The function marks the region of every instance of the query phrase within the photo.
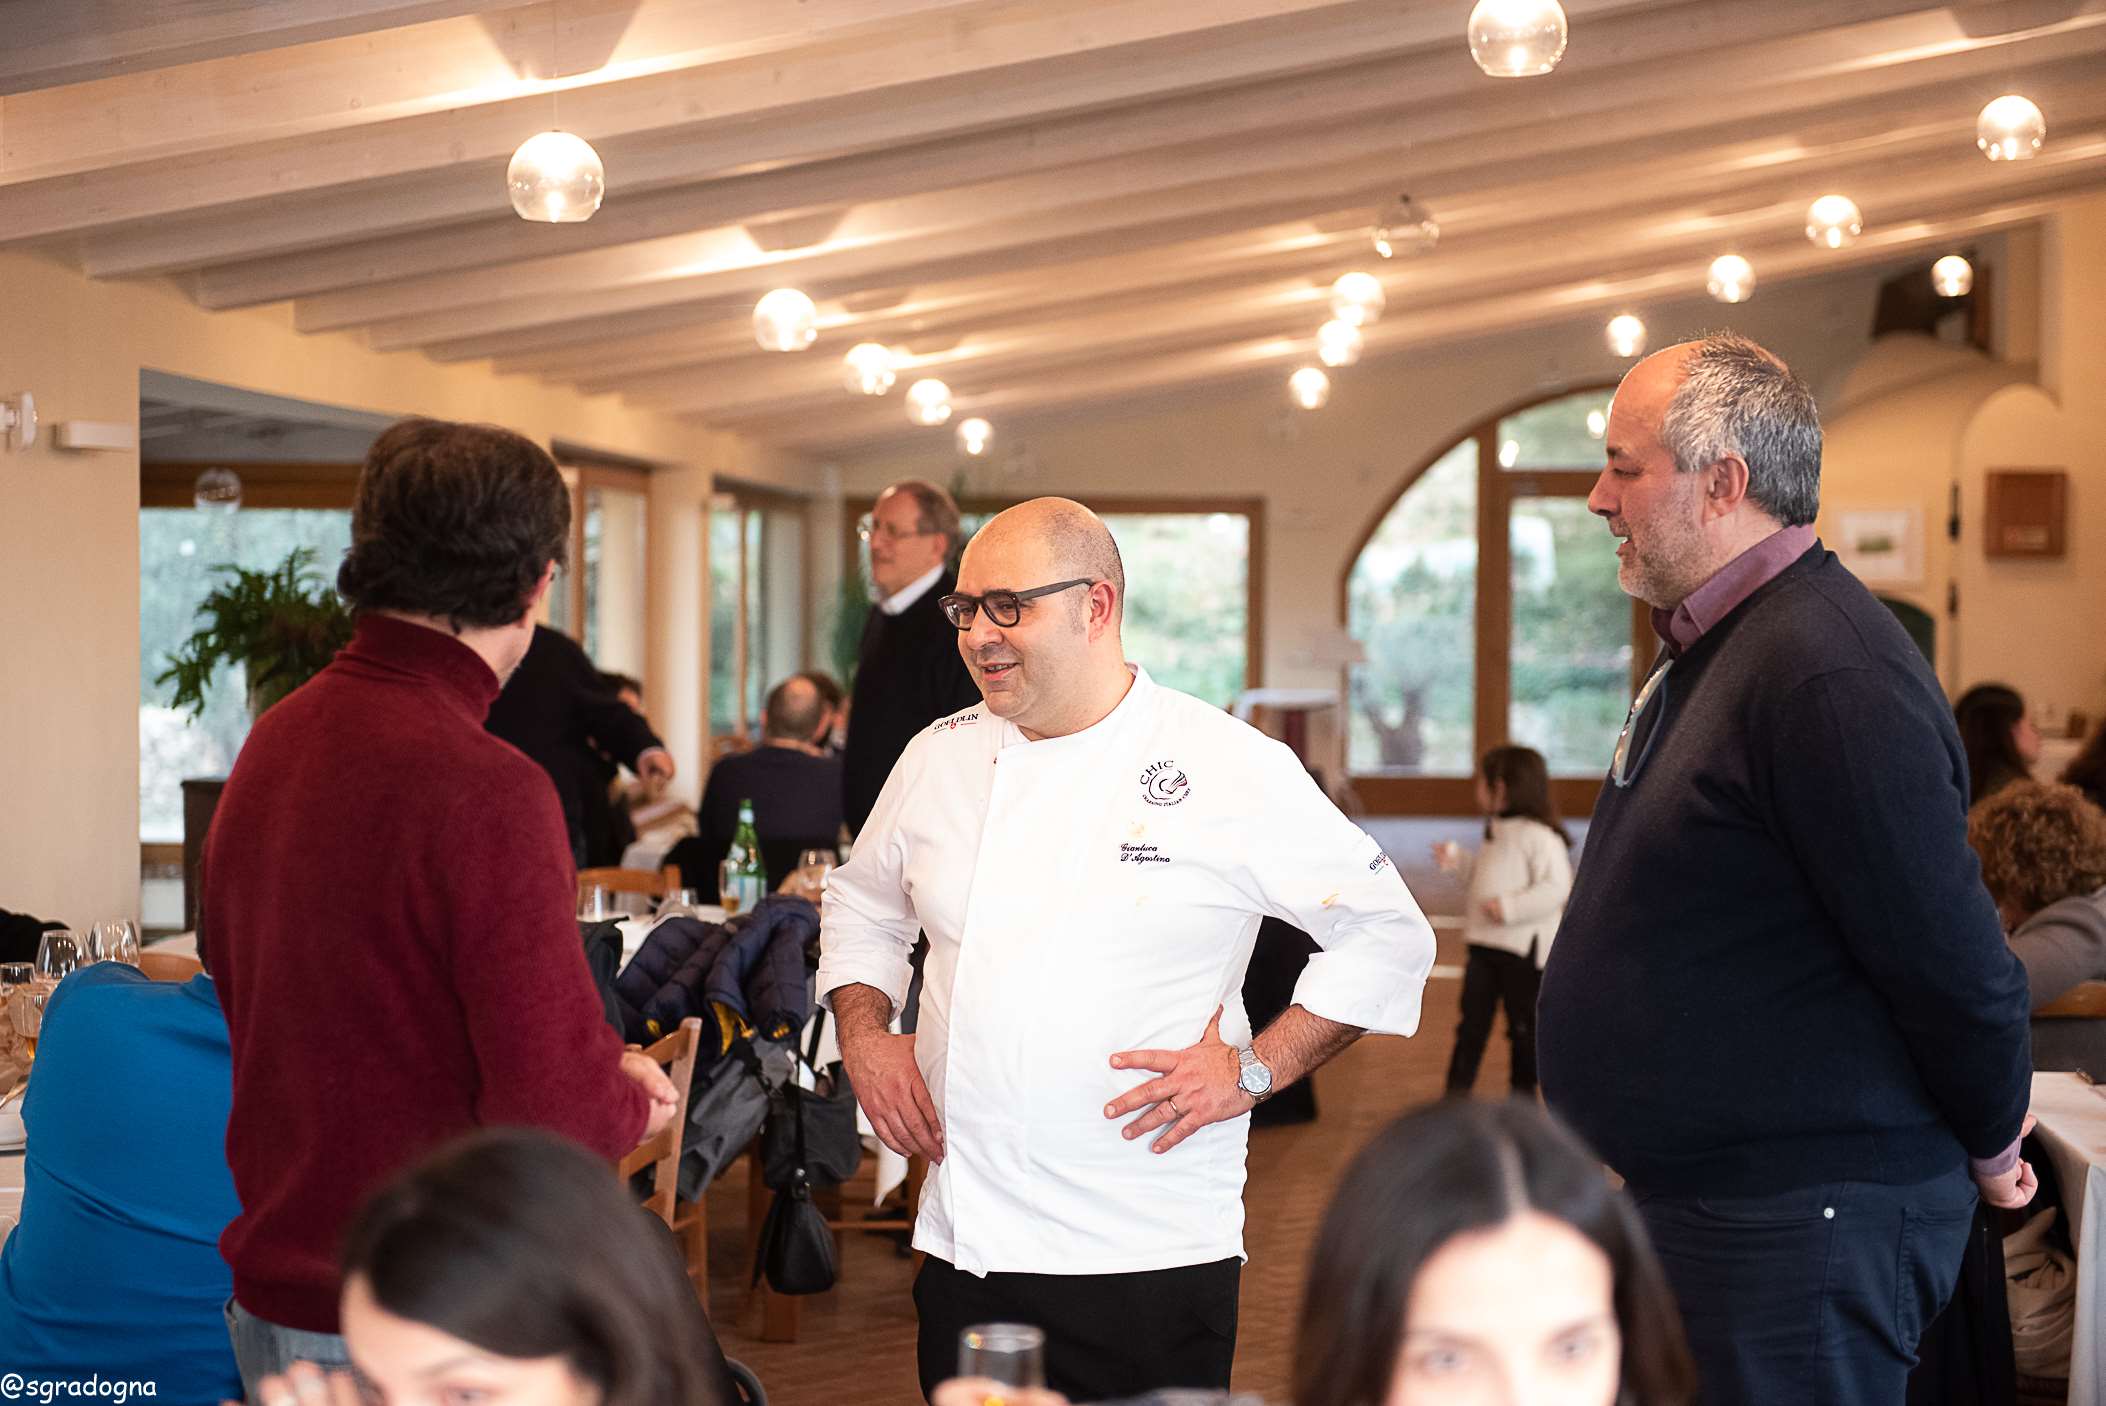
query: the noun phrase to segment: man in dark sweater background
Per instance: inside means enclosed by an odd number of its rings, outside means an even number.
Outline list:
[[[673,1089],[654,1062],[624,1049],[603,1016],[574,919],[575,882],[561,809],[542,771],[482,727],[492,701],[529,646],[533,613],[565,551],[569,498],[551,458],[526,438],[493,428],[412,419],[376,439],[361,475],[339,590],[358,615],[354,639],[320,675],[259,718],[232,771],[206,844],[201,928],[229,1028],[234,1074],[226,1150],[242,1209],[219,1242],[234,1276],[228,1328],[250,1400],[260,1379],[298,1358],[333,1365],[346,1361],[337,1329],[339,1239],[366,1195],[440,1143],[480,1125],[550,1128],[613,1160],[675,1114]]]
[[[844,761],[844,811],[851,832],[860,832],[895,762],[916,733],[934,721],[979,702],[981,697],[960,656],[956,632],[936,603],[956,586],[949,564],[959,546],[960,522],[957,505],[940,486],[910,478],[885,488],[861,530],[868,547],[877,600],[864,627],[853,686]]]
[[[2024,1205],[2034,1184],[2016,1149],[2029,1096],[2027,987],[1965,841],[1967,771],[1950,710],[1929,667],[1893,617],[1815,540],[1821,437],[1813,396],[1778,360],[1746,339],[1721,334],[1659,352],[1626,375],[1609,415],[1606,467],[1588,501],[1618,538],[1619,583],[1649,605],[1665,648],[1615,749],[1542,984],[1538,1052],[1545,1096],[1629,1183],[1676,1293],[1700,1370],[1704,1406],[1899,1404],[1920,1333],[1952,1292],[1978,1193],[1997,1206]]]
[[[800,673],[775,685],[764,702],[762,743],[753,750],[721,759],[710,771],[698,812],[699,833],[676,844],[664,859],[680,869],[683,885],[709,893],[735,834],[741,801],[751,800],[768,888],[774,890],[795,870],[802,851],[813,847],[834,852],[842,823],[840,758],[825,754],[819,746],[831,725],[832,711],[816,683]]]

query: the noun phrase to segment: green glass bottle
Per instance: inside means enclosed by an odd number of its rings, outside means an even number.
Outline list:
[[[740,801],[738,821],[726,858],[728,873],[721,897],[728,916],[752,910],[765,894],[765,876],[754,817],[753,803],[750,798]]]

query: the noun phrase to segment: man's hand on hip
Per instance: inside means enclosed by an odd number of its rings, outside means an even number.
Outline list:
[[[641,1087],[650,1100],[647,1124],[643,1137],[648,1138],[663,1130],[680,1112],[677,1090],[659,1063],[639,1051],[627,1049],[622,1056],[620,1067],[623,1073]]]
[[[945,1151],[942,1125],[915,1057],[915,1035],[894,1035],[884,1030],[853,1033],[844,1022],[840,1029],[842,1058],[858,1101],[883,1144],[903,1156],[923,1156],[932,1163],[941,1163]]]
[[[1247,1114],[1256,1101],[1239,1086],[1240,1063],[1234,1048],[1221,1039],[1218,1027],[1224,1008],[1218,1007],[1197,1044],[1181,1050],[1134,1050],[1113,1054],[1109,1060],[1114,1069],[1145,1069],[1163,1076],[1132,1089],[1104,1108],[1107,1119],[1117,1119],[1144,1107],[1149,1110],[1125,1128],[1122,1134],[1130,1140],[1167,1126],[1168,1130],[1150,1146],[1154,1153],[1166,1152],[1206,1125]]]

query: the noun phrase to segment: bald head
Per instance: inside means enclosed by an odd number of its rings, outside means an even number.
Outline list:
[[[775,685],[765,700],[763,714],[763,736],[772,740],[812,741],[827,713],[827,701],[816,684],[802,675],[794,675]]]
[[[1052,575],[1048,580],[1084,578],[1111,584],[1119,610],[1123,611],[1125,589],[1122,560],[1113,536],[1098,515],[1083,504],[1065,498],[1041,497],[1000,512],[976,533],[968,552],[986,542],[989,550],[1000,548],[1006,553],[1026,543],[1037,544]],[[1075,610],[1081,610],[1084,597],[1073,597]]]

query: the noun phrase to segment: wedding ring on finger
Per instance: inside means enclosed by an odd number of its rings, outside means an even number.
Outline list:
[[[1166,1106],[1170,1109],[1174,1116],[1181,1119],[1185,1115],[1174,1102],[1174,1096],[1168,1096],[1164,1101]]]

